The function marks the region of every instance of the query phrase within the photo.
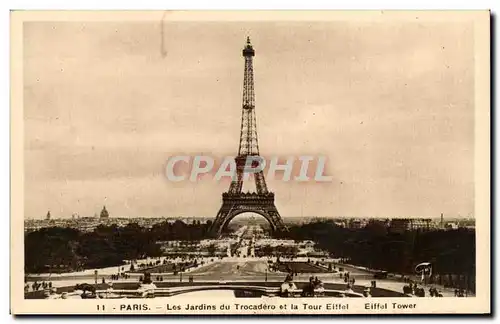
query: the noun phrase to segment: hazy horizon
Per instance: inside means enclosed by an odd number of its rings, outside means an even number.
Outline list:
[[[404,218],[413,219],[440,219],[441,215],[437,216],[430,216],[426,217],[422,216],[418,217],[402,216],[404,215],[388,217],[379,216],[381,217],[373,216],[350,216],[346,215],[336,216],[309,216],[307,215],[299,216],[281,215],[285,221],[288,219],[296,218],[317,219],[394,219],[398,218],[400,219]],[[215,217],[211,215],[205,216],[198,215],[190,216],[186,215],[170,216],[162,215],[164,216],[134,216],[112,215],[111,212],[108,219],[127,219],[148,218],[152,219],[154,218],[177,219],[206,219],[204,218],[215,219]],[[443,215],[443,219],[475,219],[474,215]],[[236,215],[234,219],[248,218],[253,217],[262,218],[263,222],[265,219],[258,214],[250,212],[251,216],[242,216],[243,214]],[[76,215],[75,219],[82,218],[93,218],[100,219],[98,212],[92,215]],[[73,215],[67,216],[59,216],[51,213],[51,220],[58,219],[64,219],[71,220]],[[45,220],[46,214],[44,217],[34,218],[26,218],[24,219],[39,220]]]
[[[268,188],[276,194],[276,206],[282,217],[311,217],[396,218],[447,218],[467,217],[474,214],[474,88],[473,25],[465,21],[455,23],[422,21],[405,22],[222,22],[130,22],[30,22],[24,24],[25,210],[25,218],[43,219],[49,209],[53,218],[70,218],[73,213],[92,216],[106,206],[111,215],[148,215],[152,217],[215,217],[221,204],[221,194],[228,190],[228,183],[209,181],[171,183],[164,176],[165,164],[169,156],[204,154],[217,157],[237,154],[240,127],[244,61],[240,53],[249,34],[256,51],[254,63],[257,125],[261,156],[323,155],[328,157],[327,172],[334,180],[328,183],[308,183],[267,181]]]

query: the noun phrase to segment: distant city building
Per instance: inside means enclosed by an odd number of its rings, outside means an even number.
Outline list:
[[[150,228],[156,224],[164,223],[173,224],[177,221],[181,221],[187,224],[191,224],[195,219],[197,224],[203,224],[212,219],[209,217],[197,217],[199,218],[188,217],[109,217],[109,211],[103,206],[100,218],[96,215],[92,216],[81,216],[76,213],[67,218],[52,218],[49,211],[43,219],[25,219],[24,223],[25,231],[29,232],[43,228],[50,227],[64,227],[75,228],[83,232],[90,232],[100,225],[124,227],[131,223],[135,223],[144,228]],[[430,230],[436,230],[441,228],[441,222],[438,216],[434,220],[417,218],[413,219],[407,218],[392,219],[356,218],[345,218],[329,219],[336,226],[353,229],[359,229],[376,224],[376,228],[382,229],[384,226],[389,232],[396,233],[402,233],[406,231],[415,230],[425,231]],[[475,228],[475,218],[467,218],[465,219],[451,219],[443,221],[442,230],[451,230],[459,228]],[[280,244],[284,242],[280,240]]]
[[[397,218],[391,220],[390,223],[389,230],[394,233],[402,233],[409,230],[422,230],[426,231],[431,229],[431,225],[432,219],[409,219],[405,218],[403,219]]]
[[[386,228],[390,226],[390,220],[388,219],[370,219],[367,225],[377,225],[381,226],[386,227]]]
[[[380,235],[383,235],[387,233],[387,229],[389,228],[390,224],[390,220],[388,219],[369,219],[368,224],[367,223],[366,228],[371,228],[369,229],[373,232],[374,231]]]
[[[394,233],[402,233],[410,229],[410,220],[408,219],[392,219],[390,223],[389,230]]]
[[[427,231],[431,229],[431,224],[432,220],[430,219],[411,219],[410,222],[411,226],[410,224],[412,230],[423,230]]]
[[[351,219],[349,222],[348,227],[351,229],[357,229],[364,228],[367,224],[368,223],[367,220],[363,219]]]
[[[455,230],[459,228],[459,225],[456,223],[448,223],[445,225],[445,229],[448,230]]]
[[[346,226],[346,222],[344,221],[338,221],[338,220],[334,222],[335,225],[339,227],[345,228]]]
[[[109,218],[109,214],[105,206],[103,206],[103,208],[100,214],[100,219],[105,219]]]
[[[172,224],[178,220],[188,224],[192,222],[192,218],[176,218],[154,217],[109,217],[109,211],[108,213],[108,217],[101,218],[95,217],[80,217],[77,213],[75,218],[61,218],[48,220],[46,219],[26,219],[24,222],[25,231],[28,232],[48,227],[64,227],[75,228],[83,232],[90,232],[100,225],[104,225],[108,226],[115,225],[119,227],[127,226],[128,224],[135,223],[144,228],[151,228],[153,225],[161,223],[167,223]],[[198,218],[197,221],[204,224],[209,218]]]

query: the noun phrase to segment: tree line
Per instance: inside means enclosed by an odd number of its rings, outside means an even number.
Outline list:
[[[50,227],[37,230],[25,234],[25,272],[30,273],[55,272],[65,272],[122,265],[125,260],[132,260],[147,257],[156,257],[162,254],[158,241],[181,240],[189,241],[203,239],[206,235],[211,222],[203,224],[198,221],[188,224],[178,220],[173,223],[164,222],[154,225],[150,228],[144,228],[135,223],[131,223],[123,227],[115,225],[99,225],[91,232],[83,232],[74,228]]]
[[[341,258],[352,264],[399,274],[415,274],[415,266],[422,262],[432,262],[432,270],[434,275],[445,276],[457,275],[466,278],[468,286],[474,286],[475,270],[475,233],[474,229],[461,228],[454,230],[409,230],[402,232],[392,232],[384,226],[375,222],[369,223],[366,227],[358,229],[351,229],[338,226],[332,221],[319,221],[307,224],[291,226],[288,233],[278,233],[279,236],[290,238],[298,241],[305,240],[314,240],[319,248],[330,252],[332,256]]]

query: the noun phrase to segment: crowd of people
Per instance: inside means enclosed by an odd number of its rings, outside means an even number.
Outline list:
[[[317,277],[313,277],[311,276],[308,283],[302,292],[302,297],[313,297],[320,296],[324,294],[324,289],[323,282]]]
[[[280,289],[280,296],[283,297],[292,297],[298,290],[294,282],[293,281],[293,274],[289,273],[286,277],[283,283],[281,284]]]
[[[289,297],[298,296],[299,292],[301,297],[313,297],[320,296],[324,293],[324,289],[323,282],[317,277],[310,277],[309,281],[303,289],[299,290],[293,281],[294,273],[288,273],[284,281],[280,287],[280,297]]]
[[[31,285],[32,291],[36,291],[40,290],[51,289],[52,287],[52,282],[50,281],[46,281],[48,282],[43,281],[40,283],[36,281],[34,281]],[[29,292],[30,286],[30,284],[29,283],[25,283],[25,287],[24,288],[25,292]]]
[[[110,277],[111,280],[115,281],[121,279],[119,278],[124,279],[129,279],[130,277],[130,275],[124,272],[121,273],[116,274],[112,274]],[[103,282],[104,284],[104,281]]]
[[[409,281],[407,285],[403,286],[403,293],[407,295],[413,295],[419,297],[425,297],[425,291],[423,287],[418,287],[420,286],[416,283]],[[434,287],[430,287],[429,290],[429,296],[432,297],[443,297],[443,296],[440,291],[439,291]]]
[[[346,283],[354,285],[355,283],[355,278],[351,278],[350,273],[350,272],[345,271],[347,272],[341,272],[339,273],[339,277]]]

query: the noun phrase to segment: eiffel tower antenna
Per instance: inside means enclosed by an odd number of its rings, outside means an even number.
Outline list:
[[[254,174],[255,178],[256,192],[248,193],[242,192],[245,165],[248,156],[260,157],[256,124],[255,101],[253,60],[255,56],[255,51],[252,45],[249,37],[247,37],[247,41],[242,53],[245,61],[244,66],[243,92],[242,105],[242,113],[238,154],[235,158],[236,168],[236,176],[232,181],[227,193],[223,193],[223,203],[211,228],[212,235],[216,236],[220,235],[222,231],[235,216],[244,212],[253,212],[259,214],[267,219],[274,231],[281,231],[286,229],[274,203],[274,193],[268,191],[263,171],[260,171]]]

